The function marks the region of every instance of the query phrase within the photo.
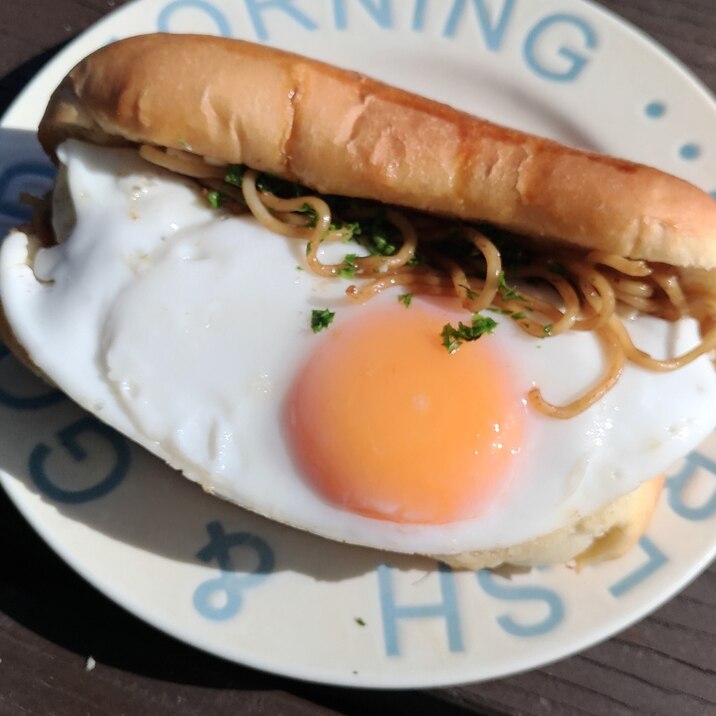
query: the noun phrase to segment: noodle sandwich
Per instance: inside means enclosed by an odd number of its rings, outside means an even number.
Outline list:
[[[696,187],[652,168],[567,147],[497,125],[349,71],[252,43],[193,35],[145,35],[111,44],[80,62],[57,87],[38,130],[41,143],[60,168],[53,194],[37,204],[33,223],[5,239],[0,256],[0,283],[5,339],[18,355],[80,404],[212,492],[258,513],[329,538],[394,551],[438,556],[454,566],[470,568],[573,562],[578,565],[620,556],[635,543],[649,522],[661,488],[663,472],[716,426],[716,201]]]

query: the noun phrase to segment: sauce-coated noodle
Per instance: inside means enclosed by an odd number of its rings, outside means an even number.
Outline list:
[[[627,360],[652,371],[672,371],[716,349],[716,288],[685,289],[675,269],[600,251],[550,250],[548,255],[531,255],[529,263],[510,272],[510,278],[520,280],[519,290],[506,284],[501,253],[495,242],[470,225],[461,227],[467,251],[458,257],[442,251],[454,226],[446,222],[442,228],[432,219],[408,216],[393,208],[378,208],[366,202],[353,208],[354,219],[370,221],[381,215],[399,237],[394,251],[351,257],[350,264],[323,264],[318,255],[323,241],[341,241],[352,234],[334,222],[330,202],[309,192],[302,196],[283,198],[257,187],[257,171],[244,170],[240,188],[222,181],[226,170],[188,152],[166,151],[144,144],[139,151],[145,160],[200,181],[202,185],[229,197],[225,208],[239,214],[246,206],[263,226],[286,237],[307,240],[307,268],[320,276],[348,276],[365,279],[361,286],[350,285],[345,293],[356,303],[363,303],[387,288],[399,286],[411,294],[457,296],[466,310],[474,314],[489,308],[510,316],[525,332],[542,339],[571,329],[595,331],[605,350],[607,368],[598,383],[568,405],[556,406],[546,401],[537,387],[528,393],[528,403],[546,415],[563,419],[579,414],[595,403],[617,383]],[[699,321],[703,339],[700,344],[680,357],[663,359],[651,357],[635,347],[616,309],[630,308],[672,321],[688,315]],[[549,290],[531,291],[530,286],[536,280]],[[427,262],[414,261],[423,254]]]

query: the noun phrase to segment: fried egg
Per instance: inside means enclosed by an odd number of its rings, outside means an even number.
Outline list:
[[[574,332],[541,340],[527,336],[505,316],[493,332],[449,355],[439,338],[443,325],[466,319],[453,301],[414,297],[408,305],[391,289],[363,305],[353,305],[344,293],[349,281],[317,277],[303,269],[305,243],[270,233],[250,217],[227,217],[211,208],[189,183],[143,162],[133,150],[98,148],[71,139],[59,149],[66,189],[56,192],[55,223],[62,243],[32,252],[27,235],[17,232],[5,239],[0,257],[2,305],[17,337],[37,365],[75,401],[215,494],[273,519],[336,540],[405,553],[446,554],[503,547],[544,535],[625,495],[697,445],[716,425],[716,376],[707,356],[673,373],[656,374],[628,364],[619,383],[601,401],[573,419],[559,420],[536,413],[525,400],[533,385],[552,403],[570,402],[601,377],[603,353],[593,334]],[[695,324],[641,317],[628,323],[637,346],[658,356],[680,352],[699,342]],[[313,310],[331,311],[333,321],[317,334],[311,327]],[[358,250],[336,244],[321,250],[341,255]]]

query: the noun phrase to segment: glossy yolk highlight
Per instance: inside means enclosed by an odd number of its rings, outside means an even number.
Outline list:
[[[409,308],[371,310],[327,331],[322,342],[299,375],[288,401],[289,437],[300,471],[316,491],[329,501],[355,513],[396,522],[437,524],[475,517],[510,477],[513,458],[519,451],[524,407],[496,353],[496,341],[487,336],[462,347],[450,356],[439,339],[443,325],[455,319],[454,315],[415,304]]]

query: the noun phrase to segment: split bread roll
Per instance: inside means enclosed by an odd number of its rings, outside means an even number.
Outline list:
[[[307,186],[321,193],[365,198],[473,221],[485,221],[523,235],[546,238],[626,257],[708,269],[716,267],[716,201],[686,182],[652,168],[575,149],[500,126],[365,77],[289,53],[237,40],[191,35],[145,35],[104,47],[78,64],[55,91],[39,129],[39,139],[49,154],[68,136],[108,145],[147,144],[179,150],[225,163],[242,164]]]
[[[573,564],[576,569],[621,557],[634,547],[650,523],[664,484],[664,477],[659,477],[643,483],[640,487],[587,516],[539,538],[500,549],[470,552],[454,555],[443,555],[437,557],[454,568],[477,570],[485,568],[497,568],[506,565],[520,569],[550,564]]]
[[[169,157],[178,156],[190,177],[193,160],[199,177],[235,163],[303,185],[318,193],[366,199],[471,222],[485,222],[549,247],[553,243],[631,259],[665,263],[682,269],[685,282],[704,291],[712,290],[716,263],[716,202],[694,186],[655,169],[567,147],[497,125],[362,76],[295,55],[241,41],[193,35],[150,35],[131,38],[103,48],[77,64],[54,93],[39,128],[40,143],[54,159],[60,144],[71,138],[109,147],[139,147],[141,152]],[[506,564],[520,567],[569,562],[581,565],[617,557],[630,549],[648,525],[664,480],[656,477],[587,516],[579,515],[568,525],[532,540],[500,549],[471,551],[439,557],[456,567],[475,569]],[[0,328],[7,345],[25,362],[38,371],[4,316]]]

